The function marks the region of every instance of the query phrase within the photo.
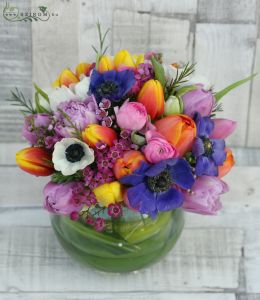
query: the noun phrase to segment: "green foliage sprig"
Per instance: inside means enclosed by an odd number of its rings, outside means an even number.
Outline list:
[[[79,171],[72,175],[65,176],[60,172],[56,172],[52,175],[51,180],[52,182],[57,183],[67,183],[73,181],[80,181],[84,178],[83,177],[82,171]]]
[[[104,34],[103,36],[102,32],[101,25],[99,21],[98,21],[96,25],[97,26],[99,41],[99,50],[97,50],[95,46],[92,45],[93,50],[95,51],[97,56],[96,59],[96,69],[98,68],[99,62],[102,56],[105,55],[106,52],[108,48],[108,46],[104,47],[105,40],[110,29],[108,28]]]
[[[10,101],[12,106],[17,106],[21,108],[20,111],[24,114],[33,114],[37,113],[36,109],[35,109],[31,100],[24,97],[23,93],[18,90],[16,87],[14,91],[11,91],[11,97],[5,100]]]

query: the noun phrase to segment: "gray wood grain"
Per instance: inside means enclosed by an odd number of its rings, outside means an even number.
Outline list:
[[[196,31],[196,37],[195,58],[198,63],[196,73],[205,75],[214,85],[214,90],[217,91],[238,80],[246,77],[252,73],[252,61],[254,56],[254,52],[256,33],[256,29],[255,25],[221,24],[197,24]],[[236,131],[228,140],[230,145],[245,146],[246,142],[246,135],[250,90],[250,84],[247,83],[233,91],[222,100],[224,107],[224,111],[220,117],[236,120],[238,124]]]
[[[198,18],[200,22],[219,22],[228,23],[239,22],[243,23],[248,22],[255,22],[256,16],[256,4],[257,0],[249,0],[245,1],[237,0],[228,0],[230,1],[222,0],[217,1],[213,0],[198,0]]]
[[[235,295],[230,293],[225,294],[215,293],[168,293],[170,292],[162,293],[158,292],[152,293],[151,292],[129,293],[91,293],[86,293],[1,293],[1,300],[65,300],[117,300],[121,299],[125,300],[129,300],[133,299],[138,300],[145,300],[149,299],[154,300],[235,300]],[[259,300],[256,298],[251,298],[247,300]]]

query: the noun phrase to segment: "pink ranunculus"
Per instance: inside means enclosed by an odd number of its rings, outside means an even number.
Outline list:
[[[220,200],[220,195],[228,191],[228,185],[217,177],[201,176],[196,179],[191,191],[191,192],[186,191],[184,194],[184,198],[183,209],[190,212],[206,215],[215,215],[222,207]]]
[[[231,120],[219,118],[215,118],[217,119],[213,119],[214,124],[214,128],[212,133],[211,134],[210,138],[215,139],[224,139],[228,137],[228,136],[232,134],[236,127],[236,122]]]
[[[45,187],[43,192],[45,197],[44,208],[50,212],[56,214],[65,215],[69,215],[73,212],[79,212],[83,206],[83,204],[80,200],[80,194],[84,192],[84,187],[82,183],[77,182],[63,183],[59,184],[51,182],[49,182]]]
[[[143,104],[135,102],[130,102],[126,101],[119,109],[116,114],[116,116],[117,122],[120,128],[130,130],[139,130],[143,128],[146,123],[147,119],[147,113],[145,108]]]
[[[166,141],[164,137],[157,132],[155,131],[150,130],[146,132],[145,136],[147,141],[147,145],[145,146],[143,151],[147,160],[152,163],[156,163],[169,158],[178,157],[179,155],[177,149],[172,146],[168,141]]]
[[[193,117],[193,116],[195,112],[199,112],[202,116],[209,116],[212,112],[215,103],[215,99],[211,91],[208,91],[203,89],[203,85],[199,84],[197,84],[197,89],[195,90],[190,91],[181,96],[181,97],[183,101],[184,109],[184,114],[189,115],[187,116]]]

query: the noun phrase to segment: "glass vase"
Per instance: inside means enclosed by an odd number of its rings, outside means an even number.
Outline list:
[[[145,217],[129,210],[124,211],[123,217],[116,219],[106,219],[106,230],[102,232],[97,232],[92,226],[85,224],[84,220],[72,221],[68,216],[54,215],[51,216],[51,222],[55,233],[66,252],[81,263],[92,267],[102,271],[118,273],[134,271],[147,266],[161,259],[164,255],[170,251],[178,239],[182,231],[184,224],[183,209],[177,209],[173,211],[160,213],[154,220],[149,217]]]

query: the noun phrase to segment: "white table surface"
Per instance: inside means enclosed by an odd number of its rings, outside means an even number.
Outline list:
[[[43,185],[47,180],[42,178],[38,179],[24,173],[14,166],[13,153],[19,145],[8,145],[7,150],[0,160],[0,300],[28,300],[126,299],[199,300],[260,300],[260,167],[251,167],[243,166],[235,167],[231,173],[224,179],[229,183],[231,191],[222,197],[224,207],[218,216],[211,217],[186,213],[186,224],[182,236],[172,251],[160,262],[147,269],[128,274],[112,274],[100,273],[80,265],[69,257],[58,243],[50,226],[49,215],[41,207],[43,198],[41,192]],[[4,153],[2,147],[0,153]]]

